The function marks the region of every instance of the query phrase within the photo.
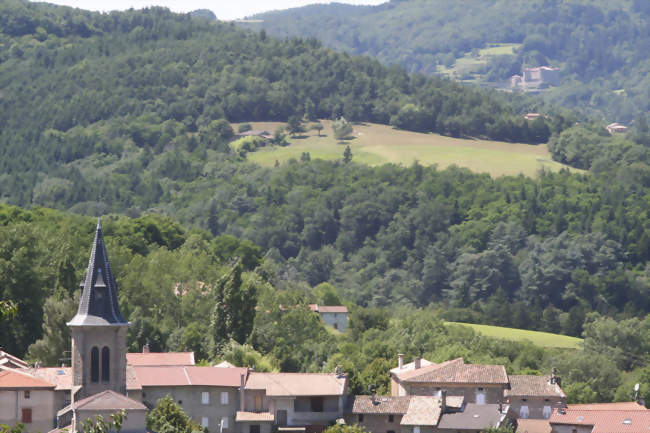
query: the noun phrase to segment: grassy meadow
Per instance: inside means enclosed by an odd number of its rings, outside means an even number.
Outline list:
[[[528,340],[537,345],[544,347],[565,348],[576,349],[580,348],[583,340],[579,338],[544,332],[502,327],[496,326],[475,324],[455,322],[445,322],[445,325],[457,325],[466,326],[485,336],[510,340],[519,341]]]
[[[274,146],[262,148],[247,155],[248,160],[264,166],[273,166],[276,161],[283,163],[293,158],[299,159],[303,152],[309,152],[311,159],[319,158],[329,160],[341,159],[345,148],[345,144],[349,144],[353,154],[353,161],[373,165],[392,163],[408,166],[417,160],[422,165],[437,165],[440,169],[453,165],[467,168],[475,172],[485,172],[495,176],[524,174],[533,177],[542,168],[555,171],[565,166],[552,160],[545,145],[533,145],[492,141],[476,139],[460,139],[429,133],[419,133],[394,129],[390,126],[374,124],[355,124],[352,138],[341,144],[334,140],[329,120],[323,121],[324,129],[318,138],[316,131],[309,131],[295,138],[287,137],[291,145],[284,147]],[[285,124],[273,122],[253,122],[253,128],[273,132],[277,126]]]

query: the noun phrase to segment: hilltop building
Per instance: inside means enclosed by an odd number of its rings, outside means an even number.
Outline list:
[[[309,306],[311,310],[318,313],[325,324],[333,328],[342,332],[346,331],[348,327],[348,317],[349,313],[346,306],[326,306],[315,304],[310,304]]]
[[[541,67],[529,68],[524,68],[522,75],[513,75],[510,79],[510,87],[514,89],[519,88],[525,90],[535,90],[547,86],[556,86],[560,84],[560,71],[558,67],[540,66]]]

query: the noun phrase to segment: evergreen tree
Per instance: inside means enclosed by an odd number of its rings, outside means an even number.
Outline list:
[[[353,155],[351,149],[349,145],[347,145],[345,150],[343,154],[343,161],[344,163],[348,163],[351,162]]]

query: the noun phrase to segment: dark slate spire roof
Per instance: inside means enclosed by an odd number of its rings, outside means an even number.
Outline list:
[[[88,265],[84,280],[81,284],[82,294],[77,314],[67,325],[72,326],[129,325],[121,314],[118,303],[118,287],[113,275],[108,257],[102,232],[101,222],[98,218],[98,222]]]

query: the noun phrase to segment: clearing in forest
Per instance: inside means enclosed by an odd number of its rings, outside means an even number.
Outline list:
[[[485,336],[509,340],[520,341],[528,340],[536,345],[544,347],[563,348],[577,349],[582,347],[582,339],[574,337],[544,332],[518,329],[487,325],[476,324],[455,322],[445,322],[445,325],[458,325],[470,327],[479,333]]]
[[[486,172],[493,176],[524,174],[533,178],[541,168],[556,171],[566,166],[560,163],[553,161],[545,145],[533,145],[474,139],[466,139],[454,138],[431,133],[420,133],[394,129],[388,125],[370,124],[354,124],[354,131],[350,138],[340,145],[333,137],[330,121],[325,120],[321,122],[324,127],[320,138],[315,131],[309,131],[294,138],[286,136],[290,144],[284,147],[278,146],[263,147],[246,155],[249,160],[264,166],[274,166],[276,159],[280,164],[293,158],[298,160],[304,152],[308,152],[311,159],[319,158],[329,160],[341,159],[346,145],[350,145],[354,162],[376,165],[392,163],[410,166],[416,160],[423,165],[436,165],[441,169],[453,165],[467,168],[477,173]],[[274,122],[251,122],[254,130],[266,130],[272,134],[275,128],[285,124]],[[238,125],[233,125],[236,131]]]

